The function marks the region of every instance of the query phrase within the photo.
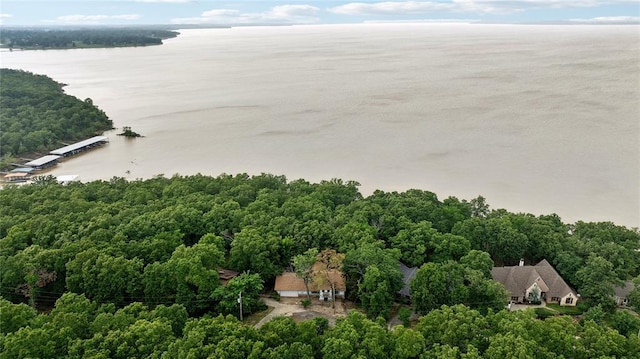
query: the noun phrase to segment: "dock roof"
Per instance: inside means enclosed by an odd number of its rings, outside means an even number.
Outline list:
[[[38,167],[49,163],[57,160],[62,157],[58,155],[48,155],[41,157],[27,163],[24,165],[31,167]]]
[[[10,173],[29,173],[33,171],[34,169],[31,167],[19,167],[21,168],[16,168],[10,171]]]
[[[10,173],[5,175],[4,178],[8,179],[19,178],[23,178],[29,175],[27,174],[29,173],[25,173],[15,172],[14,173]]]
[[[102,142],[108,142],[108,137],[104,136],[96,136],[73,144],[51,151],[50,154],[55,155],[62,155],[91,145]]]

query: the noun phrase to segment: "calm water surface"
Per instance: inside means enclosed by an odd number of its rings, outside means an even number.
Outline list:
[[[360,181],[365,196],[375,189],[402,191],[413,187],[433,191],[441,198],[451,195],[467,199],[483,194],[492,207],[538,214],[558,213],[565,221],[610,221],[629,226],[640,226],[640,31],[638,26],[557,26],[369,24],[186,30],[160,47],[2,52],[1,66],[42,73],[67,84],[66,92],[83,99],[89,97],[112,118],[116,127],[129,126],[147,137],[130,141],[109,133],[111,144],[60,164],[51,174],[79,174],[82,180],[105,179],[117,176],[133,179],[165,174],[273,173],[315,182],[336,177]]]

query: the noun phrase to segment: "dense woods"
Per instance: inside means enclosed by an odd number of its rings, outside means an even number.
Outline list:
[[[158,29],[136,28],[93,28],[71,29],[51,29],[39,28],[27,29],[7,28],[0,31],[0,42],[2,46],[12,49],[54,49],[77,48],[106,47],[118,47],[137,46],[160,45],[163,39],[175,37],[179,34],[173,31]]]
[[[64,146],[63,141],[73,142],[91,137],[105,130],[112,128],[112,122],[103,111],[94,106],[92,100],[88,98],[83,101],[75,97],[65,94],[62,89],[64,85],[59,83],[44,75],[37,75],[26,71],[7,69],[0,69],[0,121],[2,125],[2,131],[0,137],[0,156],[3,160],[1,164],[11,162],[11,158],[27,153],[52,150]]]
[[[638,358],[640,321],[631,311],[616,311],[612,300],[613,286],[640,275],[640,232],[607,222],[566,224],[556,215],[537,216],[490,209],[482,197],[467,201],[451,197],[441,200],[429,191],[376,192],[365,198],[358,192],[358,183],[333,180],[314,183],[266,174],[252,176],[241,174],[210,177],[204,175],[163,177],[128,182],[121,178],[63,185],[45,179],[23,187],[10,186],[0,191],[0,288],[2,312],[0,342],[2,357],[70,357],[115,358],[124,357],[351,358],[551,358]],[[337,254],[346,277],[347,296],[361,308],[330,328],[324,318],[298,323],[289,318],[276,319],[258,330],[236,320],[238,292],[246,299],[246,315],[265,308],[258,295],[273,286],[273,279],[286,268],[303,270],[306,256],[316,256],[328,249]],[[505,289],[490,279],[492,265],[515,265],[522,258],[531,263],[546,258],[584,296],[579,307],[586,311],[580,321],[567,316],[545,317],[544,313],[503,311],[507,301]],[[422,316],[414,326],[386,329],[392,303],[403,300],[396,294],[403,284],[398,262],[421,267],[411,285],[412,307]],[[221,267],[243,272],[223,287],[216,269]],[[629,303],[639,310],[638,285]]]

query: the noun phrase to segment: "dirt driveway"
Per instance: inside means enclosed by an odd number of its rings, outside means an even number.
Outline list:
[[[276,317],[281,316],[292,317],[296,320],[308,320],[317,317],[322,317],[326,318],[331,326],[335,324],[336,318],[344,317],[346,313],[345,307],[341,301],[337,301],[335,310],[328,304],[314,300],[310,306],[306,309],[300,304],[301,298],[283,298],[279,301],[266,297],[260,298],[270,307],[275,308],[255,325],[256,328],[260,328],[266,323]]]

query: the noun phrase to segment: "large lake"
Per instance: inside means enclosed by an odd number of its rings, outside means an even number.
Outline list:
[[[130,141],[108,132],[111,144],[61,163],[51,174],[78,174],[84,181],[118,176],[132,179],[174,174],[267,173],[284,174],[290,180],[302,178],[315,182],[336,177],[361,182],[361,192],[367,196],[375,189],[403,191],[412,187],[433,191],[442,199],[450,195],[463,199],[484,195],[491,207],[540,214],[558,213],[565,221],[610,221],[629,226],[640,227],[640,32],[638,26],[553,26],[394,24],[366,24],[186,30],[161,46],[132,48],[1,52],[1,67],[18,68],[47,75],[67,85],[66,92],[82,99],[89,97],[112,118],[116,127],[129,126],[147,137]]]

